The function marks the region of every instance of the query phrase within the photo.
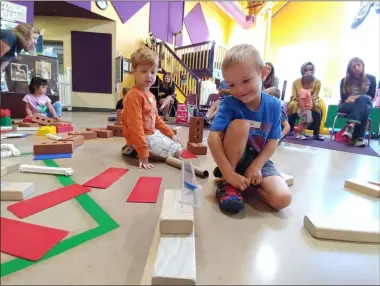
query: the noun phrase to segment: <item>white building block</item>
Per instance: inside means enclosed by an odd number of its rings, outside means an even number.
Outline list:
[[[20,133],[6,133],[5,136],[7,138],[20,138],[24,136],[26,134]]]
[[[53,140],[58,141],[61,139],[63,138],[60,136],[59,136],[52,134],[46,134],[46,137]]]
[[[12,157],[12,155],[11,151],[3,149],[1,151],[1,159],[6,158]]]
[[[15,130],[20,131],[36,131],[40,128],[37,126],[35,126],[30,127],[17,127],[17,129]]]
[[[55,174],[61,175],[70,176],[73,174],[73,170],[72,168],[52,167],[45,166],[31,165],[24,164],[20,166],[20,171],[23,172],[35,173],[50,174]]]
[[[189,235],[161,235],[157,252],[155,264],[152,276],[152,285],[196,285],[196,267],[195,244],[194,231]]]
[[[357,180],[349,179],[345,181],[344,187],[355,191],[361,192],[368,195],[375,197],[380,197],[380,186],[363,181]]]
[[[194,214],[193,210],[193,206],[185,204],[180,203],[179,201],[181,194],[181,190],[165,189],[160,218],[160,230],[161,234],[191,234],[193,230]]]
[[[2,161],[1,164],[1,177],[2,177],[13,172],[17,171],[19,169],[20,165],[19,163],[7,161]]]
[[[350,217],[346,217],[339,219],[329,216],[306,215],[304,218],[304,226],[312,236],[316,238],[336,240],[347,241],[359,242],[380,243],[380,233],[379,220],[359,221],[353,221]]]
[[[2,126],[0,127],[1,131],[8,131],[12,130],[12,126]]]
[[[12,201],[20,201],[26,199],[34,190],[34,184],[32,183],[20,182],[2,182],[1,185],[0,200],[5,201],[3,200]]]
[[[20,151],[12,144],[5,144],[7,149],[10,151],[11,151],[12,155],[12,156],[16,156],[16,157],[21,155]]]
[[[286,182],[288,186],[289,186],[293,185],[294,181],[294,177],[292,176],[287,175],[283,173],[281,173],[281,175]]]

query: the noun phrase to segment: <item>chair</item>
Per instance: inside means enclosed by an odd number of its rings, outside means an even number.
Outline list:
[[[338,112],[335,117],[333,123],[332,128],[330,132],[330,141],[335,141],[335,133],[334,135],[335,125],[338,118],[347,118],[347,114],[345,113],[340,113]],[[372,120],[369,118],[368,118],[366,130],[368,133],[368,143],[367,145],[369,148],[370,144],[372,129]]]
[[[212,104],[218,100],[219,100],[220,96],[220,95],[216,93],[214,94],[210,94],[205,105],[199,105],[199,112],[202,116],[206,114],[207,114],[208,110],[211,108]]]

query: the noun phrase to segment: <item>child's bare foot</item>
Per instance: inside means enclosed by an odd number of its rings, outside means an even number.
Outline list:
[[[184,150],[181,149],[177,150],[177,151],[174,155],[175,158],[180,159],[182,156],[183,151]]]

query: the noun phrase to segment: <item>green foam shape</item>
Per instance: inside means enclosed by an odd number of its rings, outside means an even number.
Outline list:
[[[98,226],[92,229],[76,235],[62,241],[54,247],[39,260],[35,262],[20,258],[16,258],[10,261],[1,264],[1,273],[0,277],[3,277],[50,258],[62,253],[75,247],[109,232],[119,227],[119,226],[87,193],[74,198],[86,212],[97,222]],[[70,176],[55,175],[63,186],[68,186],[75,183]],[[60,167],[52,160],[44,160],[45,165],[52,167]]]

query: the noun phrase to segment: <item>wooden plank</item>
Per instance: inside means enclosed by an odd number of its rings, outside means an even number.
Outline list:
[[[380,197],[380,186],[378,186],[374,184],[369,183],[365,181],[356,180],[352,179],[349,179],[345,181],[344,187],[355,191],[361,192],[370,196],[376,197]]]
[[[193,206],[180,203],[179,200],[181,194],[181,190],[165,189],[160,218],[160,230],[161,234],[191,234],[193,230],[194,214],[193,210]]]
[[[19,169],[20,165],[19,163],[10,161],[5,161],[5,160],[1,162],[1,177],[2,177],[13,172],[17,171]]]
[[[363,242],[376,243],[380,243],[380,231],[379,220],[367,221],[366,222],[360,221],[353,221],[348,217],[344,217],[344,219],[337,219],[331,216],[306,215],[304,218],[304,226],[312,236],[316,238],[336,240],[344,241]]]
[[[20,201],[26,199],[34,190],[34,184],[32,183],[20,182],[2,182],[1,185],[0,200],[3,201],[7,200],[8,201]]]
[[[289,186],[293,185],[294,181],[294,177],[287,175],[283,173],[281,173],[281,175],[287,184]]]
[[[161,235],[158,248],[154,269],[152,276],[152,285],[196,285],[196,264],[194,231],[189,235]]]
[[[154,268],[156,257],[160,239],[160,235],[159,224],[158,222],[157,224],[152,242],[143,274],[140,283],[140,285],[151,285],[152,275]]]

